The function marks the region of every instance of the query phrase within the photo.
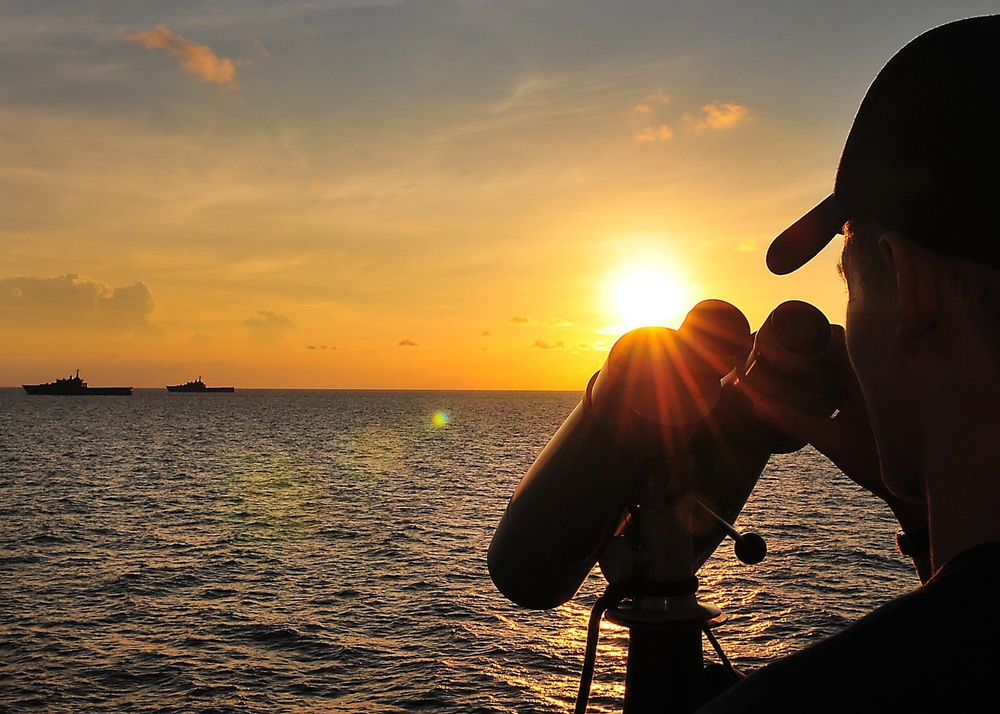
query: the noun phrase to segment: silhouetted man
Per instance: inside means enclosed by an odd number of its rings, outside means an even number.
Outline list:
[[[767,254],[768,267],[777,274],[789,273],[808,261],[838,233],[846,235],[841,269],[849,291],[845,346],[840,358],[845,387],[843,408],[834,419],[810,419],[773,404],[757,404],[757,415],[812,443],[854,480],[885,500],[900,520],[899,547],[913,558],[923,586],[885,605],[837,635],[760,670],[703,707],[705,712],[756,711],[966,711],[995,699],[995,664],[1000,661],[1000,154],[1000,15],[958,21],[928,31],[899,51],[879,73],[861,105],[843,151],[833,194],[775,239]]]

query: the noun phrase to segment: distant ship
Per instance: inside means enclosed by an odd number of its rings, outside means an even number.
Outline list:
[[[37,395],[132,395],[133,387],[91,387],[81,379],[77,370],[75,375],[67,378],[59,378],[55,382],[35,385],[22,385],[27,394]]]
[[[178,385],[167,385],[167,390],[171,392],[190,392],[194,393],[217,392],[234,392],[234,387],[230,386],[226,387],[209,387],[205,385],[200,376],[197,380]]]

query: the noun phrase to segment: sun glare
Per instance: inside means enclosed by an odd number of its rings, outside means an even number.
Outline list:
[[[626,270],[612,280],[612,308],[617,327],[623,332],[639,327],[655,325],[677,328],[690,306],[684,304],[685,291],[676,278],[670,275],[666,271],[653,267],[642,267]]]

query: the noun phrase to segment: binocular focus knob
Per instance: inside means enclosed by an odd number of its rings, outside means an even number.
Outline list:
[[[740,537],[735,539],[734,546],[734,552],[737,558],[745,564],[752,565],[758,564],[765,559],[767,552],[766,541],[759,535],[753,532],[749,532],[740,535]]]

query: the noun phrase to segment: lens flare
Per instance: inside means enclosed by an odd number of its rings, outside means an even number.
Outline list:
[[[430,418],[430,422],[433,427],[439,429],[446,427],[450,421],[450,415],[447,411],[439,410],[433,413]]]

